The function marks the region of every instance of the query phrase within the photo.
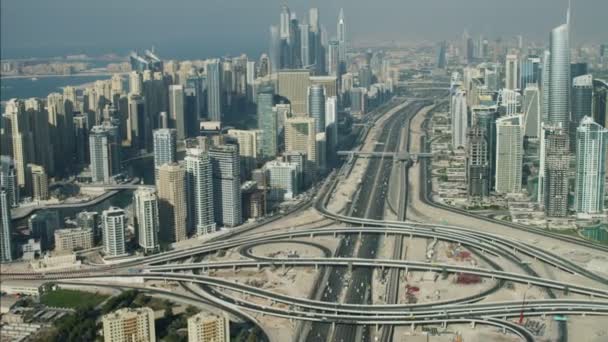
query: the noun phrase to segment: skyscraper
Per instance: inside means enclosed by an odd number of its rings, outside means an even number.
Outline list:
[[[332,96],[326,98],[325,105],[325,130],[327,137],[328,156],[328,160],[334,160],[338,145],[338,132],[337,101],[338,101],[336,96]]]
[[[219,59],[213,59],[207,63],[207,101],[208,117],[210,121],[221,121],[222,117],[222,97],[221,70],[221,63]]]
[[[512,116],[502,117],[496,120],[496,130],[497,134],[496,149],[496,174],[495,178],[496,182],[496,192],[503,193],[517,193],[521,192],[522,180],[523,144],[522,119],[521,115],[514,115]]]
[[[451,113],[452,131],[452,146],[454,150],[460,147],[464,147],[466,143],[466,133],[468,126],[468,116],[466,94],[465,90],[459,89],[452,96],[450,109]]]
[[[27,173],[26,192],[31,196],[34,201],[41,201],[49,199],[48,177],[44,168],[40,165],[32,164],[28,164],[27,169]]]
[[[4,186],[0,186],[0,263],[12,261],[13,260],[12,237],[12,228],[10,206],[9,194],[7,190]]]
[[[577,214],[582,216],[602,213],[604,206],[606,167],[606,160],[608,157],[608,130],[598,124],[590,117],[584,117],[577,129],[576,172],[575,207]]]
[[[569,130],[570,130],[571,148],[572,152],[576,151],[576,134],[577,128],[583,118],[586,116],[593,117],[593,76],[589,74],[574,77],[572,84],[571,99],[571,111],[570,118],[571,118]]]
[[[373,76],[372,71],[369,65],[370,64],[365,64],[360,67],[358,72],[359,86],[368,90],[369,90],[371,85],[372,85],[373,79],[372,81]]]
[[[32,237],[40,240],[42,250],[51,250],[54,245],[54,232],[60,228],[59,212],[53,210],[41,210],[30,216],[28,220],[28,225]]]
[[[341,62],[346,62],[346,49],[347,51],[346,42],[346,31],[344,14],[343,9],[340,9],[337,25],[337,39],[339,46],[339,56],[338,60]]]
[[[177,133],[175,129],[170,129],[161,129],[155,130],[153,134],[154,150],[154,158],[155,176],[158,176],[158,170],[162,165],[176,162],[177,148],[176,149],[177,141]]]
[[[467,130],[466,160],[467,186],[469,200],[476,199],[482,199],[488,196],[490,191],[490,170],[488,158],[488,144],[486,138],[485,130],[479,126],[475,125]]]
[[[184,94],[184,90],[182,85],[169,85],[169,114],[170,122],[169,124],[171,128],[175,128],[177,132],[177,140],[184,140],[187,136],[187,132],[185,112]]]
[[[340,68],[339,53],[339,42],[334,40],[330,40],[328,44],[328,74],[334,76],[338,76],[341,72]]]
[[[270,68],[272,73],[276,73],[280,68],[280,44],[279,27],[272,25],[274,26],[270,26],[270,39],[269,46]]]
[[[160,224],[159,219],[158,197],[155,189],[144,187],[139,187],[134,193],[134,206],[138,243],[146,252],[155,252],[159,247],[158,233]]]
[[[528,56],[521,61],[519,89],[525,89],[528,85],[533,84],[538,86],[540,79],[540,67],[541,59],[536,56]]]
[[[309,25],[305,23],[299,24],[300,48],[301,67],[306,68],[311,65],[310,52],[310,46],[311,40],[310,38],[311,34]]]
[[[569,23],[570,9],[568,9],[567,22],[553,29],[550,36],[550,52],[549,65],[550,69],[549,76],[549,105],[548,109],[549,123],[555,126],[560,126],[568,130],[570,106],[570,58],[569,35]]]
[[[238,152],[238,147],[234,145],[220,145],[209,147],[209,155],[211,159],[213,184],[214,211],[215,221],[223,226],[234,227],[242,223],[241,200],[240,173],[240,162]]]
[[[73,104],[69,101],[65,101],[62,94],[56,93],[52,93],[47,96],[47,106],[48,118],[50,126],[50,139],[53,146],[53,154],[55,170],[53,174],[63,174],[71,168],[71,158],[74,154],[74,149]],[[108,94],[103,93],[109,97],[109,88],[108,87]],[[100,105],[99,109],[103,108]]]
[[[541,122],[548,124],[550,123],[549,118],[550,84],[551,79],[550,74],[550,66],[551,68],[550,59],[551,55],[550,51],[545,50],[543,56],[543,68],[541,74],[541,85],[542,94],[541,109],[542,113],[541,118]]]
[[[40,99],[34,98],[25,100],[25,108],[31,121],[31,128],[33,137],[34,149],[34,153],[30,162],[43,166],[48,174],[52,175],[54,171],[55,165],[53,146],[51,142],[51,128],[49,124],[49,118],[48,113],[44,106],[44,102]],[[70,87],[66,87],[65,91]]]
[[[193,232],[197,235],[202,235],[214,232],[216,228],[214,216],[214,198],[211,160],[207,151],[201,148],[188,148],[184,162],[186,170],[186,186],[188,213],[189,220],[188,221],[189,230]]]
[[[146,135],[149,135],[152,127],[146,112],[145,101],[140,95],[134,94],[130,94],[128,98],[127,140],[131,147],[138,149],[145,149],[146,145]]]
[[[519,63],[517,55],[507,55],[505,65],[505,88],[511,90],[519,89],[518,84],[518,75]]]
[[[572,90],[572,110],[571,115],[572,121],[577,128],[581,121],[586,116],[592,116],[593,108],[593,77],[590,73],[586,75],[578,76],[573,79]]]
[[[183,167],[176,163],[160,165],[157,185],[159,202],[160,230],[160,237],[163,242],[177,242],[187,239],[186,229],[187,221],[187,205],[185,185],[185,171]]]
[[[106,257],[114,257],[124,255],[126,254],[126,232],[127,219],[124,210],[116,207],[112,207],[102,212],[103,242],[103,250]]]
[[[7,204],[9,208],[18,206],[20,199],[16,173],[16,169],[13,160],[8,156],[0,156],[0,188],[2,188],[6,191],[7,197]]]
[[[92,181],[94,182],[109,183],[112,174],[110,165],[111,161],[110,156],[111,151],[110,150],[109,133],[101,126],[94,126],[91,130],[89,137],[90,157],[90,166]]]
[[[280,27],[279,25],[280,38],[289,41],[291,37],[291,29],[290,25],[291,17],[290,9],[286,6],[288,5],[283,5],[281,9],[280,18]]]
[[[111,178],[120,172],[121,164],[121,142],[118,130],[118,127],[108,122],[104,122],[102,125],[94,126],[89,135],[90,161],[90,167],[92,179],[95,182],[109,183]]]
[[[440,69],[445,69],[447,62],[446,56],[447,44],[445,41],[441,41],[443,42],[439,43],[437,55],[437,68]]]
[[[290,101],[293,113],[297,115],[307,115],[307,90],[310,85],[310,70],[283,70],[278,73],[277,88],[276,93],[286,98]]]
[[[317,164],[316,137],[315,126],[315,122],[313,118],[305,117],[291,117],[286,120],[285,125],[285,152],[302,152],[306,153],[307,159],[307,164],[305,168],[307,172],[306,177],[307,178],[306,183],[309,183],[313,179],[316,172]]]
[[[525,126],[524,134],[526,137],[534,139],[540,137],[541,119],[541,97],[540,91],[537,85],[532,83],[528,83],[525,88],[523,98],[522,111],[524,114],[524,128]]]
[[[261,152],[263,157],[268,159],[273,158],[277,155],[277,137],[278,133],[277,112],[273,109],[274,101],[274,95],[270,92],[265,92],[263,93],[259,93],[257,97],[257,107],[258,127],[261,131],[262,137]]]
[[[593,117],[596,122],[606,128],[608,128],[608,84],[605,80],[593,79]]]
[[[136,71],[132,71],[129,75],[129,94],[143,95],[143,82],[142,75],[140,72]]]
[[[261,150],[261,144],[263,136],[263,130],[242,130],[228,129],[228,136],[235,138],[239,147],[239,154],[241,162],[241,175],[242,181],[249,179],[252,171],[256,168],[258,159],[258,154]]]
[[[544,190],[544,202],[545,214],[549,217],[565,217],[568,213],[568,173],[570,157],[569,150],[569,139],[566,131],[562,128],[556,128],[545,135],[544,178],[543,182]]]
[[[325,89],[322,85],[314,84],[308,88],[308,113],[315,121],[315,129],[317,133],[325,132]]]
[[[15,166],[17,183],[20,188],[26,187],[26,170],[27,164],[31,162],[33,158],[34,152],[33,134],[30,128],[30,124],[29,113],[25,111],[25,107],[23,101],[15,99],[11,99],[6,103],[5,110],[5,116],[10,126],[10,133],[12,149],[12,154]]]
[[[298,166],[296,163],[290,162],[281,162],[276,160],[268,162],[264,166],[264,172],[268,180],[269,194],[270,201],[281,201],[294,198],[298,193],[301,185],[300,180]]]

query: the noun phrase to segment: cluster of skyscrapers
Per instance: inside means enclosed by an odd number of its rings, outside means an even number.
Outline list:
[[[153,156],[154,187],[144,186],[134,192],[133,212],[112,207],[103,213],[96,227],[85,228],[77,234],[60,233],[60,244],[48,243],[41,249],[46,250],[58,245],[65,250],[84,246],[101,242],[106,256],[113,257],[129,254],[127,227],[133,224],[138,245],[144,253],[156,252],[160,245],[214,232],[220,227],[233,227],[266,214],[282,201],[294,199],[336,163],[336,155],[339,145],[339,112],[359,117],[391,97],[395,75],[383,52],[367,52],[358,63],[351,63],[347,55],[345,18],[342,10],[337,17],[335,39],[331,39],[321,23],[319,10],[313,7],[301,22],[285,5],[279,15],[281,25],[271,28],[270,51],[255,62],[244,55],[232,58],[185,61],[162,61],[154,51],[130,54],[129,60],[132,71],[125,77],[116,74],[110,79],[97,81],[81,90],[66,86],[61,93],[52,93],[45,99],[9,100],[2,118],[2,188],[3,204],[1,237],[3,260],[10,260],[16,253],[16,246],[11,246],[10,209],[28,198],[42,202],[49,198],[48,184],[74,175],[80,183],[92,182],[100,186],[119,184],[131,175],[125,166],[131,161]],[[53,231],[62,230],[60,225],[50,230],[49,239],[53,240]],[[73,243],[67,241],[77,235]]]
[[[499,194],[520,194],[526,189],[545,212],[547,218],[566,218],[573,212],[581,219],[605,215],[605,184],[608,147],[607,95],[608,85],[588,72],[586,63],[570,63],[569,14],[567,22],[551,31],[548,50],[535,54],[526,52],[521,45],[503,54],[504,65],[483,61],[479,64],[465,66],[462,74],[454,73],[452,77],[453,88],[450,105],[453,149],[463,148],[466,156],[466,177],[469,200],[476,201],[485,198],[493,191]],[[479,55],[471,52],[469,43],[461,54],[467,64],[478,61]],[[445,42],[439,46],[438,66],[446,67]],[[497,74],[504,76],[503,88],[498,87]],[[524,176],[524,164],[531,173]],[[524,156],[530,156],[533,162],[526,161]]]

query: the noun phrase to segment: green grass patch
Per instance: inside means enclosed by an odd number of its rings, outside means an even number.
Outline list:
[[[51,307],[74,308],[74,309],[87,307],[88,306],[94,307],[104,301],[108,296],[97,293],[86,292],[82,291],[62,289],[59,289],[54,291],[49,291],[43,294],[40,299],[41,304]]]

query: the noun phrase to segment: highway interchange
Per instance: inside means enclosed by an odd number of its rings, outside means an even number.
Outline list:
[[[537,338],[524,327],[508,319],[521,316],[583,315],[590,316],[608,315],[608,279],[568,259],[532,244],[473,228],[417,222],[406,220],[407,197],[416,195],[427,205],[449,211],[459,210],[431,202],[428,185],[429,163],[420,158],[420,194],[402,191],[396,220],[385,219],[385,205],[394,161],[390,158],[380,157],[370,159],[357,196],[344,214],[328,211],[327,205],[340,179],[353,167],[352,161],[332,173],[319,188],[316,197],[289,210],[285,216],[313,208],[326,219],[336,224],[317,227],[286,227],[268,232],[255,232],[258,228],[278,218],[234,231],[195,247],[172,251],[122,263],[69,272],[37,274],[33,273],[2,273],[3,279],[28,279],[98,284],[112,278],[143,278],[147,280],[174,281],[191,290],[193,298],[232,312],[246,312],[246,319],[253,319],[252,314],[266,315],[302,322],[294,340],[305,341],[368,341],[373,334],[383,341],[393,341],[393,326],[463,324],[495,326],[528,342]],[[424,271],[473,274],[497,281],[497,285],[484,292],[439,301],[413,304],[397,304],[399,274]],[[318,269],[318,287],[309,298],[292,296],[214,276],[217,270],[238,272],[242,269]],[[449,242],[463,246],[487,262],[489,266],[481,267],[401,260],[403,243],[409,239],[423,239]],[[401,105],[384,123],[375,148],[376,152],[395,152],[399,149],[409,149],[410,119],[433,101],[409,99],[404,105],[394,100],[369,121],[374,121],[395,106]],[[315,246],[322,251],[323,257],[271,258],[256,255],[250,252],[256,244],[282,243],[287,241]],[[486,296],[502,287],[506,281],[543,288],[548,298],[527,301],[524,307],[521,301],[486,302]],[[607,247],[571,237],[522,226],[507,224],[505,229],[516,229],[608,254]],[[389,270],[386,304],[372,303],[373,270]],[[527,258],[586,281],[582,283],[548,279],[540,275]],[[391,259],[377,258],[381,238],[394,238],[395,244]],[[241,256],[239,260],[208,261],[202,257],[227,250],[237,250]],[[333,251],[313,241],[315,237],[339,237],[338,247]],[[405,187],[408,182],[408,170],[399,167],[400,184]],[[559,340],[567,340],[566,323],[560,323]],[[518,270],[505,270],[494,262],[496,258]],[[421,146],[428,149],[427,143],[422,135]],[[367,131],[359,139],[366,139]]]

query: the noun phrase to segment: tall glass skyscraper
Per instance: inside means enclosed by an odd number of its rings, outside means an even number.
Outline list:
[[[214,220],[213,189],[212,171],[210,158],[208,152],[200,148],[187,149],[187,153],[185,158],[186,174],[186,184],[188,215],[188,222],[189,230],[193,232],[197,235],[202,235],[214,232],[216,227]]]
[[[543,56],[543,67],[541,75],[541,88],[542,92],[541,113],[541,122],[549,124],[549,110],[550,74],[550,51],[545,50]]]
[[[175,129],[170,129],[158,129],[153,132],[154,152],[154,159],[155,173],[156,179],[158,176],[158,170],[162,165],[166,164],[170,164],[176,162],[177,148],[177,133]]]
[[[308,113],[315,121],[315,128],[317,133],[325,132],[325,88],[321,85],[315,84],[308,88]]]
[[[270,28],[269,52],[270,62],[271,71],[274,73],[278,71],[280,67],[280,44],[279,29],[276,25],[272,25]]]
[[[207,99],[208,117],[210,121],[221,121],[222,117],[222,99],[221,94],[222,90],[221,85],[221,63],[219,59],[214,59],[207,64]]]
[[[12,244],[11,235],[12,231],[11,224],[11,216],[10,211],[9,194],[6,188],[0,186],[0,262],[5,262],[12,261],[13,257],[12,250]]]
[[[549,105],[548,110],[549,122],[553,125],[563,127],[568,130],[570,105],[570,58],[569,35],[569,13],[567,23],[554,28],[551,32],[550,39],[550,54],[549,63],[550,67],[549,84]]]
[[[343,9],[340,9],[337,26],[337,38],[339,46],[339,61],[343,63],[346,59],[346,32],[344,14]]]
[[[537,86],[540,79],[540,58],[536,56],[528,56],[521,62],[520,75],[520,89],[524,89],[530,84],[536,84]]]
[[[170,127],[177,129],[177,139],[182,140],[187,137],[187,131],[186,120],[184,110],[185,109],[184,102],[184,89],[182,85],[169,85],[169,103]]]
[[[258,127],[262,132],[262,142],[261,151],[263,158],[267,158],[269,159],[274,158],[277,154],[277,112],[273,109],[274,103],[274,94],[271,92],[258,93],[257,100],[257,107]]]
[[[211,159],[213,183],[214,212],[215,220],[218,224],[229,227],[233,227],[242,223],[240,175],[240,160],[238,152],[238,147],[235,145],[221,145],[219,146],[211,146],[209,150],[209,155]]]
[[[592,112],[593,106],[592,107],[593,93],[593,77],[590,73],[586,75],[578,76],[573,79],[572,90],[572,121],[577,127],[584,116],[592,116]]]
[[[460,89],[452,96],[450,109],[452,126],[452,145],[454,149],[466,146],[466,133],[468,126],[468,119],[466,93],[465,91]]]
[[[576,173],[575,208],[578,215],[598,214],[603,211],[605,188],[606,166],[606,160],[608,152],[608,129],[604,128],[598,124],[590,117],[584,117],[581,122],[577,130]]]

